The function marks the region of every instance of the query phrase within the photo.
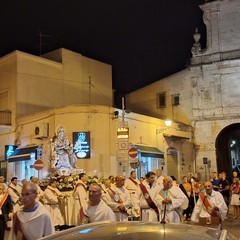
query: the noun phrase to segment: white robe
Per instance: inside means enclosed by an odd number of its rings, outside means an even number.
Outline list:
[[[120,188],[116,187],[116,186],[114,183],[111,187],[112,190],[116,193],[116,197],[120,199],[114,199],[112,194],[110,190],[107,191],[107,194],[103,195],[102,198],[106,203],[114,212],[116,216],[117,221],[128,221],[128,215],[125,211],[125,213],[121,212],[119,208],[118,207],[120,203],[119,204],[118,200],[121,200],[124,207],[126,211],[131,207],[131,197],[128,191],[124,186]]]
[[[159,192],[163,187],[163,182],[164,176],[163,175],[159,176],[156,180],[156,187],[158,190]]]
[[[188,199],[186,196],[179,187],[173,185],[171,188],[165,191],[162,188],[158,193],[156,199],[156,203],[159,209],[160,215],[160,221],[163,219],[164,215],[164,210],[165,212],[165,221],[171,223],[180,223],[181,221],[182,214],[182,210],[186,208],[188,205]],[[166,197],[171,199],[172,200],[172,204],[162,204],[162,202]]]
[[[53,234],[55,232],[52,220],[50,215],[43,205],[41,203],[37,203],[40,204],[34,212],[24,212],[23,210],[19,210],[17,213],[18,218],[20,223],[21,229],[24,235],[27,240],[34,240]],[[18,232],[17,237],[15,234],[13,228],[12,228],[9,234],[8,240],[14,240],[21,239],[18,237],[22,234]]]
[[[206,196],[211,206],[213,207],[215,206],[219,208],[219,215],[222,220],[223,220],[226,218],[228,210],[228,208],[221,193],[213,190],[212,191],[211,195],[208,195]],[[199,222],[199,217],[210,217],[210,215],[207,211],[200,197],[199,198],[194,208],[193,212],[191,216],[191,220],[195,222]]]
[[[15,186],[14,184],[10,183],[8,190],[8,194],[10,195],[12,203],[13,203],[13,212],[15,212],[19,210],[21,205],[20,198],[22,190],[21,186],[19,185]],[[19,194],[19,195],[15,193],[16,192],[12,189],[15,189]]]
[[[139,186],[140,182],[138,179],[133,179],[133,181],[129,178],[125,180],[125,184],[124,185],[130,193],[133,192],[135,192],[138,188],[138,184]],[[137,184],[137,185],[133,182],[134,180]]]
[[[142,221],[156,222],[158,221],[156,212],[152,209],[149,206],[144,196],[140,187],[139,187],[136,192],[134,197],[135,199],[133,204],[134,206],[138,206]],[[151,189],[147,180],[144,180],[142,183],[146,188],[148,192],[148,194],[155,203],[156,193],[157,195],[156,186],[156,182],[154,182]]]
[[[110,207],[108,207],[106,203],[102,200],[101,200],[99,204],[95,206],[88,206],[83,209],[85,215],[89,217],[89,221],[90,223],[95,222],[107,220],[112,221],[116,221],[116,217],[114,213]]]
[[[80,183],[81,183],[73,192],[73,196],[74,202],[72,210],[72,225],[76,225],[75,226],[80,224],[80,217],[79,213],[80,207],[87,208],[88,194],[86,190],[86,185],[80,180],[79,179],[76,183],[76,185]]]
[[[58,196],[61,196],[62,194],[57,188],[53,188],[49,186],[45,189],[44,193],[45,201],[46,204],[45,205],[46,208],[49,212],[52,218],[54,225],[54,226],[63,225],[64,225],[64,220],[61,212],[60,209]],[[53,193],[55,192],[56,194]]]

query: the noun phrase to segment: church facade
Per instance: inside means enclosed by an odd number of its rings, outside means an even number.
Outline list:
[[[236,0],[229,1],[225,0],[214,1],[206,2],[200,6],[203,12],[203,20],[206,26],[207,39],[206,48],[202,49],[200,42],[201,34],[196,30],[193,36],[195,41],[192,48],[192,57],[190,62],[186,69],[167,77],[127,95],[126,100],[127,107],[139,113],[164,119],[169,118],[178,123],[191,126],[193,139],[194,152],[191,159],[194,172],[208,179],[211,171],[226,171],[229,177],[233,168],[237,170],[240,163],[240,154],[239,150],[240,142],[240,137],[239,133],[240,125],[240,43],[240,17],[239,13],[240,7],[240,2]],[[144,95],[144,99],[140,98]]]

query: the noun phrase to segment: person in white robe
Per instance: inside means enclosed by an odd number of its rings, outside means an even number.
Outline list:
[[[22,193],[22,201],[23,205],[21,209],[16,212],[13,217],[13,225],[9,234],[8,240],[16,240],[20,239],[33,240],[37,239],[54,234],[55,231],[51,217],[49,213],[44,206],[40,203],[35,201],[37,194],[37,189],[35,183],[28,183],[23,186]]]
[[[205,193],[201,193],[192,213],[191,218],[191,224],[195,224],[199,222],[199,218],[206,218],[210,220],[211,216],[219,216],[219,217],[223,222],[226,217],[228,212],[228,208],[221,193],[213,190],[213,187],[212,182],[208,181],[204,183]]]
[[[129,210],[129,215],[133,216],[132,217],[132,220],[139,220],[140,216],[140,212],[139,207],[136,202],[136,193],[139,188],[140,182],[137,178],[136,175],[136,171],[132,171],[130,172],[130,176],[129,178],[125,180],[125,184],[124,185],[128,191],[130,195],[131,199],[131,201],[132,207],[130,212]]]
[[[63,199],[65,197],[57,188],[57,180],[55,179],[51,179],[49,184],[45,190],[44,192],[45,202],[45,206],[46,208],[49,212],[51,216],[56,230],[61,226],[64,225],[64,219],[60,210],[60,208],[59,204],[62,198]]]
[[[107,194],[102,197],[103,199],[106,203],[114,212],[116,216],[117,221],[128,221],[129,213],[128,211],[131,207],[131,198],[129,193],[128,190],[124,187],[125,177],[121,175],[117,175],[115,184],[111,185],[112,186],[107,189]]]
[[[163,180],[163,186],[164,186],[158,193],[156,199],[156,203],[159,209],[160,215],[160,222],[175,223],[181,223],[182,213],[183,209],[186,209],[188,206],[188,199],[181,189],[173,184],[173,180],[170,176],[166,176]]]
[[[30,179],[30,181],[36,184],[37,188],[37,194],[38,192],[37,196],[36,201],[40,201],[42,204],[46,204],[44,202],[44,192],[40,187],[38,184],[38,178],[37,178],[33,176],[31,176]]]
[[[163,187],[163,182],[164,176],[162,174],[162,170],[160,169],[156,169],[156,185],[158,186],[156,186],[158,190],[161,190]]]
[[[22,189],[20,185],[18,183],[18,179],[17,177],[13,177],[11,180],[11,182],[8,188],[8,193],[10,196],[13,206],[13,212],[15,212],[19,210],[21,205],[21,195]]]
[[[129,178],[125,180],[125,184],[124,185],[130,193],[132,192],[136,192],[136,190],[137,190],[140,183],[140,182],[136,177],[136,173],[135,171],[131,171],[130,176]]]
[[[146,174],[145,179],[139,186],[140,186],[137,190],[135,195],[135,199],[133,204],[134,208],[138,207],[138,211],[142,221],[157,222],[158,222],[158,214],[157,207],[155,208],[151,208],[156,204],[154,203],[157,193],[156,188],[155,173],[150,171]],[[142,192],[144,191],[141,189],[145,189],[146,192]],[[142,184],[143,186],[140,185]]]
[[[80,220],[79,213],[81,207],[86,207],[87,205],[88,198],[87,187],[86,182],[87,184],[87,178],[86,173],[83,173],[79,174],[79,180],[75,183],[75,187],[73,191],[73,196],[74,202],[72,210],[72,225],[74,225],[76,226],[80,224]]]
[[[83,212],[85,216],[88,220],[88,223],[96,222],[101,221],[107,220],[112,221],[116,221],[116,217],[114,213],[110,207],[101,199],[102,193],[102,188],[98,184],[94,183],[90,185],[89,190],[89,200],[87,204],[87,206],[83,207]],[[84,223],[84,221],[82,217],[81,218],[81,222]]]

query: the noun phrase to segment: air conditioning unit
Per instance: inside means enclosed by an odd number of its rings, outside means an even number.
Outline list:
[[[43,138],[47,138],[48,136],[48,123],[43,123],[35,125],[34,133],[34,137],[37,138],[41,139]]]

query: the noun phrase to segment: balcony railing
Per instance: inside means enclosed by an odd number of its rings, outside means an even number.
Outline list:
[[[13,114],[9,111],[0,111],[0,125],[11,125],[11,114]]]

